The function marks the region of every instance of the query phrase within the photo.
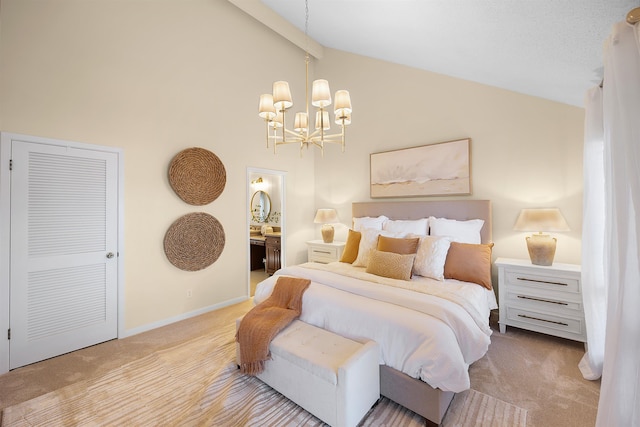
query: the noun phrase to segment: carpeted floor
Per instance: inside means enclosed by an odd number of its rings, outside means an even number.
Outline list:
[[[325,426],[322,422],[254,377],[241,374],[235,363],[234,326],[217,329],[216,334],[199,337],[174,347],[159,351],[110,371],[103,376],[78,382],[19,404],[5,408],[1,423],[3,427],[42,426],[96,426],[118,425],[137,426],[160,425],[201,426]],[[526,411],[474,390],[469,390],[456,396],[443,422],[443,427],[454,427],[472,425],[492,427],[526,427]],[[365,417],[362,426],[424,426],[424,419],[387,399],[382,399]]]
[[[589,382],[581,378],[577,366],[583,351],[581,344],[509,328],[507,334],[494,333],[488,355],[470,367],[473,391],[457,395],[444,423],[449,426],[490,425],[481,423],[483,417],[467,409],[487,398],[496,409],[483,409],[483,414],[491,411],[504,413],[519,407],[527,410],[527,426],[586,426],[594,424],[600,382]],[[151,366],[171,353],[187,357],[200,354],[190,346],[203,334],[214,336],[226,327],[231,335],[221,339],[222,344],[211,342],[204,346],[207,357],[234,358],[224,353],[233,347],[232,331],[235,319],[252,307],[250,301],[122,340],[115,340],[15,370],[0,377],[0,408],[4,408],[65,387],[64,392],[43,397],[39,403],[50,401],[53,412],[46,413],[49,421],[64,406],[57,400],[62,395],[69,397],[84,395],[89,383],[102,384],[114,379],[115,374],[140,365],[148,372],[152,372]],[[230,405],[228,390],[238,385],[237,371],[232,360],[225,363],[211,363],[189,370],[185,364],[177,364],[173,371],[183,373],[185,378],[199,378],[206,370],[213,380],[187,381],[187,387],[193,396],[193,389],[200,400],[195,413],[192,405],[172,402],[168,417],[177,420],[193,420],[195,415],[209,417],[220,406]],[[393,407],[393,402],[383,401],[373,409],[379,413],[369,418],[369,425],[381,425],[378,420],[385,419],[385,425],[411,425],[415,422],[421,425],[422,419],[407,411]],[[270,409],[276,397],[259,393],[251,395],[254,403],[240,405],[241,411],[216,411],[227,414],[238,413],[240,417],[254,417],[268,397]],[[103,407],[106,415],[114,411],[105,394],[90,412],[100,414]],[[157,404],[162,408],[162,398],[156,393],[157,387],[148,387],[147,408]],[[284,400],[285,410],[290,418],[293,409],[285,406],[291,402]],[[190,407],[190,415],[184,415],[187,411],[179,412],[183,407]],[[257,383],[253,387],[266,386],[254,379],[249,379]],[[140,396],[144,386],[131,395]],[[297,417],[310,417],[303,410]],[[247,389],[247,384],[242,384],[241,389]],[[78,401],[76,405],[87,405]],[[230,425],[213,423],[208,425]],[[256,421],[255,425],[265,423]]]

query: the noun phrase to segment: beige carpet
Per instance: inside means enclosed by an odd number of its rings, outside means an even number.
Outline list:
[[[234,323],[230,322],[215,334],[198,337],[176,346],[161,350],[112,370],[97,378],[78,382],[19,404],[4,409],[1,426],[32,426],[155,425],[208,426],[321,426],[322,422],[255,378],[241,375],[235,364]],[[527,411],[478,391],[470,390],[456,395],[442,425],[448,427],[485,426],[526,426]],[[382,399],[367,415],[362,426],[423,426],[425,419],[386,399]]]

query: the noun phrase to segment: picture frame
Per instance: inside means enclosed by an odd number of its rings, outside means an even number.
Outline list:
[[[471,138],[465,138],[420,146],[370,154],[370,198],[376,198],[472,195],[471,180]]]

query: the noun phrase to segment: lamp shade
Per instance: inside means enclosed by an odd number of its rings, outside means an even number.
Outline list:
[[[294,126],[294,130],[300,132],[304,131],[308,129],[308,117],[307,113],[302,112],[298,112],[295,116]]]
[[[269,120],[273,119],[276,115],[276,111],[273,102],[273,96],[270,94],[263,94],[260,96],[259,107],[259,116],[265,119]]]
[[[273,102],[276,109],[281,111],[290,107],[293,105],[292,100],[291,94],[288,82],[284,81],[278,81],[273,83]]]
[[[326,130],[330,129],[330,125],[329,112],[327,111],[321,110],[323,111],[316,111],[315,128],[315,129],[319,129],[322,128]]]
[[[527,209],[522,209],[513,228],[516,231],[531,231],[536,232],[551,231],[556,232],[571,231],[564,217],[558,208],[529,208]]]
[[[334,112],[336,116],[340,117],[345,116],[351,113],[352,111],[351,101],[349,92],[346,90],[338,90],[335,94],[335,108]]]
[[[320,107],[322,108],[330,105],[332,101],[328,81],[323,79],[318,79],[313,82],[312,89],[312,105],[316,107]]]
[[[284,120],[282,112],[278,112],[276,116],[269,122],[269,126],[270,126],[274,128],[282,128],[284,125]]]
[[[314,219],[314,223],[320,224],[335,223],[339,221],[338,218],[337,213],[335,209],[318,209],[316,215]]]

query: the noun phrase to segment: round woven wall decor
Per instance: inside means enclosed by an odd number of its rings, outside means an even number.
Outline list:
[[[169,181],[172,188],[181,199],[187,203],[193,205],[205,205],[210,203],[216,199],[222,192],[226,184],[226,171],[223,164],[219,158],[212,152],[202,148],[195,147],[186,149],[178,153],[173,159],[169,168]]]
[[[215,262],[222,252],[225,244],[225,235],[223,227],[216,218],[206,213],[198,212],[184,215],[175,221],[169,228],[164,239],[164,249],[167,257],[172,264],[178,268],[188,271],[196,271],[206,268]]]

